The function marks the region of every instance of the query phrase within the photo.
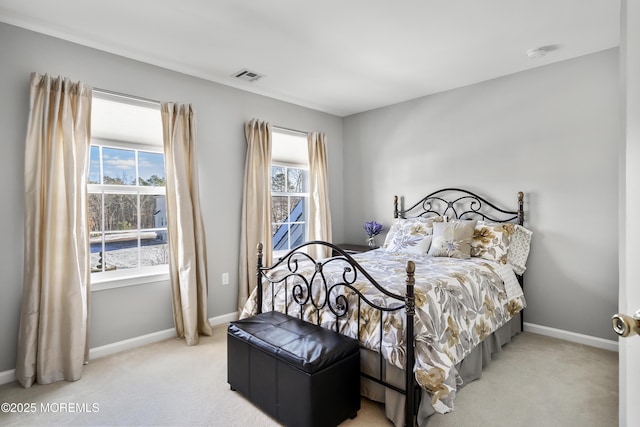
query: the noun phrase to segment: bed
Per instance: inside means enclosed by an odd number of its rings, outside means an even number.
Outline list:
[[[522,329],[522,311],[526,305],[523,292],[523,276],[532,233],[524,227],[523,193],[518,193],[517,209],[503,209],[469,190],[448,188],[431,193],[406,209],[399,205],[399,198],[394,196],[394,221],[381,248],[353,255],[328,242],[308,242],[291,251],[272,266],[263,266],[262,249],[258,249],[257,286],[243,310],[241,319],[262,311],[277,310],[358,339],[361,347],[361,395],[384,404],[386,416],[397,425],[425,425],[429,416],[436,412],[445,413],[453,410],[456,392],[465,384],[479,377],[482,369],[496,352]],[[312,245],[329,247],[335,256],[316,260],[307,253]]]

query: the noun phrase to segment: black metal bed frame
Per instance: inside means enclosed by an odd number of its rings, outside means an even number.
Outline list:
[[[502,209],[478,195],[465,189],[453,188],[446,188],[434,192],[428,195],[407,209],[403,210],[398,210],[398,196],[394,196],[394,218],[406,218],[407,214],[418,211],[418,213],[410,217],[423,217],[431,215],[436,216],[445,216],[449,213],[453,213],[453,218],[458,219],[481,219],[501,223],[513,222],[515,219],[519,225],[524,225],[524,192],[517,192],[518,208],[516,211]],[[446,193],[454,194],[458,193],[458,197],[447,199],[443,198]],[[500,215],[505,217],[501,218],[492,215]],[[490,213],[495,210],[495,214]]]
[[[263,245],[259,243],[257,257],[257,311],[261,314],[263,303],[263,280],[271,285],[272,308],[275,304],[275,284],[284,282],[285,311],[288,315],[289,302],[295,302],[299,307],[299,317],[303,320],[304,307],[310,303],[316,310],[317,316],[316,323],[320,325],[320,309],[328,308],[335,317],[335,329],[339,332],[341,319],[349,313],[349,299],[344,295],[348,290],[353,298],[357,295],[358,336],[360,333],[361,309],[363,302],[372,308],[380,311],[380,345],[379,354],[383,340],[383,313],[404,310],[406,314],[405,342],[407,346],[405,366],[405,389],[398,387],[383,380],[383,358],[379,357],[379,376],[377,377],[361,372],[361,376],[401,393],[406,396],[405,413],[405,422],[407,426],[413,426],[421,391],[416,382],[412,367],[415,363],[414,319],[415,313],[414,279],[415,267],[414,261],[408,261],[406,268],[406,294],[401,295],[390,292],[381,285],[356,261],[346,252],[337,246],[324,241],[312,241],[303,244],[288,253],[272,266],[263,266]],[[518,209],[514,211],[501,209],[478,195],[467,190],[452,188],[447,188],[431,193],[409,208],[402,210],[398,208],[398,197],[394,195],[394,218],[405,218],[407,214],[417,217],[442,216],[447,215],[457,219],[481,218],[488,221],[505,223],[517,221],[521,226],[524,221],[523,200],[524,196],[522,192],[518,192]],[[359,278],[359,274],[383,294],[399,302],[396,306],[382,307],[369,300],[355,288],[354,284]],[[329,285],[324,274],[325,266],[335,263],[343,267],[342,282]],[[318,260],[307,254],[306,248],[312,245],[324,246],[330,248],[334,257]],[[301,264],[310,265],[316,266],[310,278],[301,273]],[[286,272],[282,277],[272,278],[269,273],[278,268],[286,268]],[[321,286],[319,295],[324,298],[314,299],[314,286]],[[289,290],[289,281],[292,277],[298,279]],[[445,198],[445,194],[457,194],[452,198]],[[522,276],[517,278],[523,286]]]
[[[502,223],[515,222],[520,225],[524,225],[524,192],[517,192],[518,207],[516,211],[502,209],[478,195],[468,190],[457,188],[445,188],[431,193],[407,209],[399,210],[398,205],[398,196],[394,196],[394,218],[405,218],[408,213],[411,217],[448,216],[453,214],[452,218],[459,219],[480,219],[496,223]],[[524,279],[522,275],[516,275],[521,288],[524,288]],[[524,317],[521,312],[520,321],[520,331],[524,329]],[[445,198],[447,194],[455,195],[455,197]]]

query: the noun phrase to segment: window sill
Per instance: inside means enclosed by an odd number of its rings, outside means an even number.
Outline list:
[[[146,284],[158,282],[168,282],[170,279],[168,266],[161,266],[159,267],[148,267],[137,269],[134,272],[125,270],[100,273],[91,275],[91,292],[95,292],[112,289]]]

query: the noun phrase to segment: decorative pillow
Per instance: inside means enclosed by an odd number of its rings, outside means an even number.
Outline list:
[[[417,235],[403,234],[394,239],[394,240],[387,249],[389,252],[424,255],[428,253],[432,240],[432,235]]]
[[[386,249],[392,241],[400,228],[401,224],[400,220],[396,220],[392,225],[387,233],[385,240],[382,247]]]
[[[529,255],[532,232],[524,227],[519,225],[515,225],[514,232],[511,237],[509,248],[507,255],[507,261],[512,267],[514,272],[519,275],[522,275],[526,269],[526,263]]]
[[[393,235],[385,240],[385,247],[388,252],[395,252],[417,254],[427,254],[431,243],[431,236],[433,232],[433,223],[444,219],[437,217],[432,218],[421,218],[399,219],[392,227],[389,233]]]
[[[428,254],[435,257],[470,258],[471,242],[477,221],[475,220],[451,220],[450,222],[433,224],[433,237],[431,247]]]
[[[471,257],[479,257],[490,260],[499,262],[503,264],[507,264],[507,256],[510,244],[511,236],[514,233],[516,224],[510,223],[487,223],[480,221],[476,224],[473,238],[471,242]]]

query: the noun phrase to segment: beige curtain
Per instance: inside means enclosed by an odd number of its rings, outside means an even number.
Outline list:
[[[90,265],[87,220],[87,194],[86,187],[89,159],[91,103],[91,87],[80,83],[73,83],[65,78],[32,73],[30,89],[30,105],[25,152],[25,236],[23,293],[19,329],[16,374],[19,384],[28,389],[34,382],[46,384],[61,380],[74,381],[81,378],[83,365],[88,359],[88,322]]]
[[[271,124],[253,119],[245,125],[245,133],[247,145],[241,225],[241,234],[239,264],[239,284],[238,307],[241,311],[251,292],[257,284],[256,273],[257,260],[256,255],[256,249],[259,242],[264,243],[263,261],[270,266],[272,257],[271,200],[271,168],[272,134]]]
[[[172,103],[161,103],[166,175],[166,201],[169,242],[169,265],[172,290],[174,319],[177,336],[185,339],[187,345],[198,345],[200,334],[209,336],[213,333],[207,317],[208,291],[208,283],[206,244],[199,197],[196,148],[196,133],[195,114],[191,106]]]
[[[330,207],[329,205],[327,167],[328,162],[327,158],[326,137],[325,133],[317,133],[313,132],[308,134],[309,168],[309,190],[310,194],[309,207],[309,236],[308,240],[320,240],[328,242],[332,242]],[[309,248],[309,254],[315,258],[321,258],[331,256],[330,248],[326,247],[313,246]]]

